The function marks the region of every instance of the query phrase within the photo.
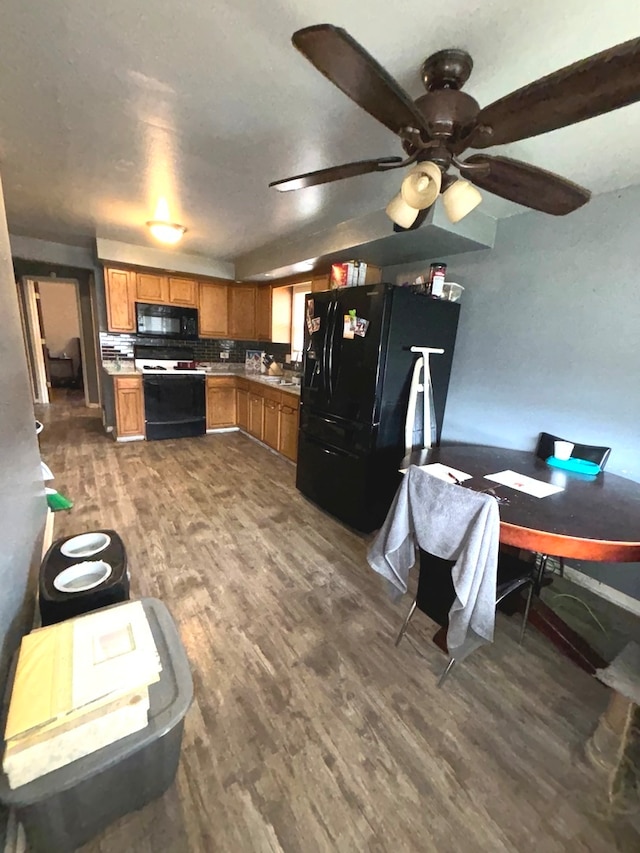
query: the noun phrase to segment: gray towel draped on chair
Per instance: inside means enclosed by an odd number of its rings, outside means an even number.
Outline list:
[[[405,476],[383,525],[370,548],[367,557],[369,565],[389,581],[391,595],[396,599],[407,591],[408,574],[416,559],[416,546],[436,556],[455,562],[452,575],[456,598],[450,610],[447,643],[450,655],[459,661],[483,643],[492,642],[495,622],[497,563],[499,539],[499,513],[496,500],[491,496],[442,481],[420,468],[412,465]]]

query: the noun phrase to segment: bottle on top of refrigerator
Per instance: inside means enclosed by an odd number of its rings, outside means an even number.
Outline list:
[[[434,298],[442,298],[446,274],[447,264],[436,262],[430,265],[429,273],[428,294]]]

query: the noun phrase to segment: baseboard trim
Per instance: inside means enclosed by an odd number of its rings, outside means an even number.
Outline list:
[[[223,427],[207,429],[206,434],[224,433],[231,432],[239,431],[239,427]]]
[[[144,441],[146,436],[140,435],[138,436],[132,436],[116,437],[116,441],[120,443],[136,441]]]
[[[566,578],[577,585],[587,589],[606,600],[637,616],[640,616],[640,601],[596,579],[592,578],[584,573],[570,566],[565,564],[564,574]]]

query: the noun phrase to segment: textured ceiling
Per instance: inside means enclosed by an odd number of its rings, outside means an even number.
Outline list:
[[[267,188],[269,180],[354,159],[402,153],[395,137],[362,112],[308,64],[289,43],[292,31],[312,23],[329,22],[346,27],[416,98],[422,93],[418,70],[427,54],[449,45],[470,51],[476,66],[466,89],[483,105],[548,72],[640,33],[640,5],[634,0],[532,0],[525,4],[501,0],[450,0],[446,3],[323,0],[251,0],[205,3],[200,0],[101,0],[4,0],[0,33],[0,168],[4,182],[10,227],[14,233],[78,244],[99,235],[142,245],[151,242],[143,226],[160,194],[168,198],[174,217],[189,228],[180,250],[229,260],[305,227],[324,227],[382,208],[398,187],[398,174],[371,175],[297,193],[279,194]],[[598,193],[640,182],[640,104],[583,124],[502,148],[504,152],[558,172]],[[487,197],[483,211],[497,217],[513,214],[515,206]]]

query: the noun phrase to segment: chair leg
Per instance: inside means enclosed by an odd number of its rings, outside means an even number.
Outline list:
[[[529,585],[529,590],[524,611],[519,640],[519,645],[523,644],[528,621],[529,614],[535,587],[535,583],[532,579]]]
[[[410,621],[415,611],[417,604],[417,600],[414,600],[408,613],[402,625],[398,635],[395,641],[395,646],[397,647],[406,632]]]
[[[450,658],[450,659],[445,669],[441,675],[438,681],[437,687],[441,688],[456,662],[455,658]]]
[[[542,584],[544,577],[545,572],[548,559],[548,555],[544,554],[540,554],[540,559],[537,565],[536,570],[536,575],[535,582],[537,594],[539,595],[542,588]]]
[[[559,557],[559,573],[561,578],[564,578],[565,568],[565,562],[563,557]]]

